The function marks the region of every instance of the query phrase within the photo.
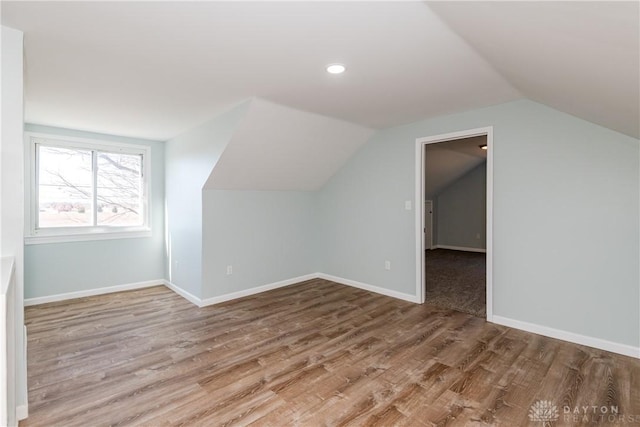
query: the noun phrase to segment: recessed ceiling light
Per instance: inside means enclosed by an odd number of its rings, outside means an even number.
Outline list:
[[[326,71],[331,74],[340,74],[346,71],[346,67],[342,64],[331,64],[326,67]]]
[[[489,147],[485,144],[486,145],[480,145],[479,148],[481,148],[483,150],[487,150],[488,148]]]

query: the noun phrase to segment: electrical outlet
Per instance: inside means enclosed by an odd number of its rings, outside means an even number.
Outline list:
[[[385,270],[391,270],[391,262],[388,260],[386,260],[385,263]]]
[[[409,201],[405,201],[405,210],[411,210],[412,208],[412,203],[409,199]]]
[[[227,265],[226,274],[228,275],[232,275],[233,273],[233,269],[232,265]]]
[[[481,238],[481,234],[479,233],[476,234],[476,239],[480,239]]]

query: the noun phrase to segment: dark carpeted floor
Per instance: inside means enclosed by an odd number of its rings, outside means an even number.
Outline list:
[[[486,317],[486,254],[442,249],[426,250],[426,302],[432,304],[471,314],[480,317]]]

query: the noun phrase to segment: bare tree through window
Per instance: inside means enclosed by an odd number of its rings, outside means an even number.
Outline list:
[[[38,144],[38,228],[49,227],[105,226],[135,226],[143,224],[142,181],[142,156],[138,154],[125,154],[93,150],[47,146]]]
[[[97,192],[98,210],[97,221],[98,225],[142,225],[141,204],[142,183],[141,176],[142,157],[138,155],[120,154],[100,152],[97,155]]]

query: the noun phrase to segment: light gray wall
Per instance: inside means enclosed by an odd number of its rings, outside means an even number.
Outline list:
[[[486,162],[482,163],[443,189],[437,196],[437,232],[435,233],[437,244],[467,248],[486,249]]]
[[[415,138],[489,126],[494,126],[494,285],[494,314],[505,317],[637,347],[640,343],[639,234],[639,141],[629,137],[530,101],[524,100],[428,120],[378,132],[319,193],[319,246],[323,248],[320,267],[323,272],[414,295],[416,283],[414,211],[404,211],[404,202],[415,198]],[[384,259],[392,261],[392,271],[384,271]]]
[[[151,146],[151,223],[152,237],[25,245],[25,298],[32,298],[153,280],[163,280],[164,273],[164,146],[162,142],[144,140],[29,124],[24,127],[28,131],[75,137],[81,137],[109,141]]]
[[[364,147],[356,153],[338,173],[332,177],[318,195],[319,238],[318,247],[322,249],[319,255],[321,272],[385,288],[410,295],[415,295],[415,211],[405,209],[405,201],[415,202],[413,157],[415,148],[410,139],[395,137],[393,129],[376,133]],[[391,270],[385,270],[385,260],[391,261]]]
[[[249,289],[316,272],[314,252],[316,226],[315,193],[295,191],[251,191],[205,190],[203,194],[203,262],[203,299]],[[232,264],[233,274],[227,276],[225,268]]]
[[[175,285],[199,298],[202,296],[202,196],[203,186],[232,136],[234,130],[244,115],[250,103],[243,103],[207,122],[166,142],[165,198],[167,221],[167,234],[165,268],[165,277]]]

